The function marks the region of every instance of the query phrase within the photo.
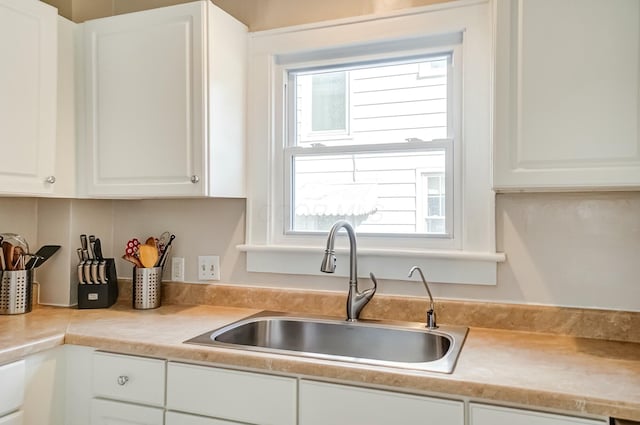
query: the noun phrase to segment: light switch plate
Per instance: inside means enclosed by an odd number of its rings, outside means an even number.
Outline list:
[[[214,281],[220,280],[220,261],[219,256],[198,256],[198,279],[201,280],[209,281],[216,280]]]

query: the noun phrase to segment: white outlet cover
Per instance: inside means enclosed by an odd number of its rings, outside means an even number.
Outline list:
[[[183,257],[172,257],[171,276],[171,281],[181,282],[185,282],[185,273],[184,275],[185,268],[184,264],[185,264]]]

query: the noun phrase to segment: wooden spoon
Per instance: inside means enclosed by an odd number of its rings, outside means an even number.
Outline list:
[[[144,268],[150,268],[154,267],[158,259],[158,251],[155,245],[149,245],[145,244],[139,246],[139,259],[142,264]]]
[[[2,254],[4,258],[5,262],[6,270],[10,270],[9,271],[13,270],[13,263],[14,251],[15,247],[10,243],[6,241],[5,240],[2,244]]]

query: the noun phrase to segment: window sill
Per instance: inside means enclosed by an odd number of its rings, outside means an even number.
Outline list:
[[[496,285],[497,263],[506,261],[505,253],[458,251],[395,250],[371,249],[363,248],[358,250],[358,277],[368,277],[369,272],[373,272],[378,279],[409,280],[407,273],[412,266],[419,265],[425,272],[429,282],[482,285]],[[276,273],[304,275],[325,275],[318,270],[325,247],[278,245],[251,245],[245,244],[235,247],[247,255],[247,271],[252,272]],[[347,248],[336,248],[337,265],[335,276],[349,276],[349,253]]]

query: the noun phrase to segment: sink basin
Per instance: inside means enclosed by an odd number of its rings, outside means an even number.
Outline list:
[[[219,329],[208,332],[186,341],[186,343],[309,357],[415,370],[451,373],[454,367],[468,329],[464,327],[443,326],[435,330],[427,330],[423,324],[406,322],[390,322],[362,320],[353,322],[318,316],[298,316],[269,312],[263,312]]]

